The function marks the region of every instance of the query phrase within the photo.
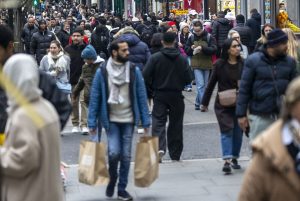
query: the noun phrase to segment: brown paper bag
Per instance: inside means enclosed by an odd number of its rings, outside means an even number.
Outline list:
[[[78,172],[79,182],[89,185],[103,185],[108,184],[109,180],[109,174],[107,168],[105,159],[106,151],[106,147],[104,143],[98,143],[90,141],[81,141],[80,145],[79,162]]]
[[[138,187],[147,187],[151,185],[158,177],[159,172],[159,168],[158,145],[158,137],[143,136],[137,144],[136,150],[134,171],[135,185]]]

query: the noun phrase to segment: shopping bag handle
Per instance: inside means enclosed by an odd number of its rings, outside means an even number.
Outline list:
[[[94,135],[90,135],[90,141],[98,143],[102,142],[101,141],[100,138],[101,140],[100,135],[101,135],[99,131],[96,132],[98,133]]]

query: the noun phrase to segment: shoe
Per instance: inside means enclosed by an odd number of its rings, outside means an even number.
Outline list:
[[[159,158],[159,163],[162,163],[163,155],[164,157],[165,153],[163,150],[159,150],[158,152]]]
[[[231,162],[231,167],[234,169],[241,169],[241,167],[238,163],[237,159],[232,159]]]
[[[80,127],[76,126],[75,125],[72,129],[72,133],[79,133],[80,131]]]
[[[113,197],[114,194],[115,184],[111,183],[109,183],[106,189],[106,196],[109,198]]]
[[[224,164],[222,171],[226,174],[230,174],[231,172],[231,166],[230,162],[227,162],[227,160]]]
[[[90,130],[86,127],[82,127],[82,131],[81,131],[83,135],[88,135],[89,131]]]
[[[187,88],[187,92],[191,92],[192,90],[192,88],[188,87]]]
[[[195,110],[200,110],[200,106],[195,104]]]
[[[133,200],[133,197],[126,191],[118,191],[118,200],[122,200],[126,201]]]
[[[144,133],[144,129],[142,128],[138,128],[137,130],[138,134],[143,134]]]

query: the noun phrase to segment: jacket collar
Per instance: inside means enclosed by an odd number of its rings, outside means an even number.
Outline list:
[[[253,141],[252,147],[254,151],[262,152],[265,157],[271,164],[272,168],[276,169],[284,177],[285,177],[289,184],[299,192],[300,192],[300,178],[295,169],[295,165],[293,160],[290,156],[286,147],[283,143],[282,136],[283,122],[282,120],[278,120],[271,126],[266,130],[257,138]]]

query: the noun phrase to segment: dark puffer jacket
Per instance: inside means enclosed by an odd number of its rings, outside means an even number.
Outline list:
[[[91,36],[91,44],[95,49],[98,55],[100,55],[101,52],[105,53],[106,58],[110,57],[109,56],[108,48],[109,40],[109,31],[106,26],[102,25],[98,25],[100,26],[97,26],[95,31]]]
[[[51,32],[47,30],[45,31],[39,31],[33,34],[31,41],[31,46],[30,53],[33,55],[35,55],[35,57],[38,63],[39,64],[44,55],[48,54],[47,53],[47,50],[50,46],[51,41],[55,40],[56,39],[54,34]]]
[[[63,47],[64,48],[68,45],[70,36],[70,32],[69,34],[68,32],[64,30],[60,30],[56,35],[57,35],[57,37],[61,43],[61,44]]]
[[[244,25],[244,23],[238,23],[236,27],[232,29],[238,32],[240,36],[242,44],[248,47],[250,44],[252,40],[252,31],[249,27]]]
[[[120,36],[120,39],[127,42],[129,46],[129,50],[130,54],[129,56],[129,60],[142,70],[147,61],[151,55],[150,51],[147,45],[143,42],[134,34],[124,34]]]
[[[212,29],[212,36],[216,39],[217,45],[217,47],[222,47],[224,43],[225,40],[227,39],[228,35],[229,32],[232,27],[229,20],[225,18],[218,18],[214,21]]]
[[[258,13],[254,14],[252,14],[251,18],[247,20],[246,25],[246,26],[250,27],[250,28],[252,31],[252,40],[250,44],[251,47],[255,47],[256,43],[256,41],[260,38],[261,34],[261,15]]]
[[[27,23],[24,27],[24,28],[21,35],[22,42],[25,44],[26,52],[26,53],[30,53],[30,47],[31,39],[34,33],[38,32],[38,28],[35,26],[29,27]]]
[[[273,79],[272,69],[274,69],[275,77],[275,82],[278,89],[279,95],[284,94],[287,87],[290,82],[297,76],[295,60],[287,56],[282,57],[275,60],[271,59],[266,52],[265,48],[262,48],[262,51],[256,52],[249,56],[245,63],[243,71],[242,76],[237,104],[236,113],[237,117],[246,117],[249,104],[250,114],[261,115],[265,115],[278,114],[279,112],[276,103],[277,95]]]

